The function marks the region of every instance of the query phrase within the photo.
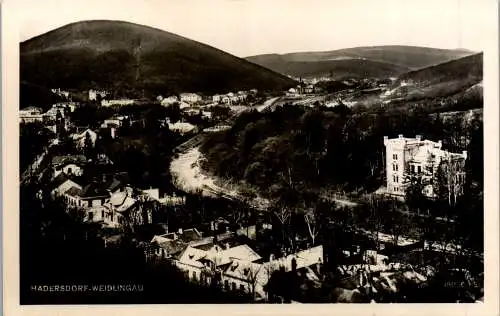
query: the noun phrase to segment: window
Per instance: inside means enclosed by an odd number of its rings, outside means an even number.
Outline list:
[[[411,172],[414,173],[415,171],[415,165],[411,165]]]
[[[418,173],[421,173],[421,167],[419,164],[418,169]]]
[[[394,191],[397,192],[398,192],[398,188],[396,187],[394,187]]]
[[[399,165],[395,164],[395,171],[398,171],[398,166]]]
[[[101,218],[104,219],[105,217],[104,211],[101,211]]]
[[[224,281],[224,286],[226,290],[229,290],[229,281],[227,280]]]
[[[234,282],[232,282],[232,290],[235,291],[236,289],[236,283]]]
[[[397,160],[397,154],[393,154],[393,159],[396,160]]]
[[[68,173],[71,174],[72,174],[72,168],[68,168]]]
[[[398,176],[395,176],[395,181],[397,184],[399,179]]]
[[[89,212],[88,215],[89,220],[93,220],[93,214],[94,216],[93,212]]]
[[[240,284],[240,291],[245,291],[245,286],[242,284]]]

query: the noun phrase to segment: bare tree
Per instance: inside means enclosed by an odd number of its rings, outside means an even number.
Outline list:
[[[285,238],[285,231],[290,221],[291,217],[291,211],[287,208],[283,206],[282,207],[278,207],[278,208],[274,213],[280,222],[281,226],[282,238],[283,243],[286,239]]]
[[[315,244],[315,240],[319,233],[320,229],[319,230],[320,223],[314,210],[310,210],[310,211],[305,213],[304,216],[305,221],[308,227],[308,229],[312,242],[313,247]]]
[[[252,296],[252,300],[253,298],[255,301],[256,287],[258,280],[258,276],[262,268],[262,265],[258,264],[249,264],[249,265],[241,270],[240,273],[243,279],[246,280],[249,285],[249,291]]]

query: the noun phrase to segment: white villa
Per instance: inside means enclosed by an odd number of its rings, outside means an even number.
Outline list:
[[[442,141],[435,142],[428,140],[423,140],[419,134],[414,138],[406,138],[399,134],[398,138],[390,139],[386,136],[384,138],[384,144],[386,148],[386,193],[392,195],[404,198],[406,185],[405,180],[406,174],[408,170],[427,179],[433,178],[442,161],[455,166],[452,168],[448,168],[448,172],[452,172],[453,183],[457,194],[461,194],[461,188],[465,178],[464,163],[467,158],[467,152],[457,153],[451,153],[442,149]],[[422,191],[424,195],[431,198],[435,197],[435,191],[432,184],[427,184]]]
[[[202,97],[198,94],[194,93],[183,93],[181,94],[180,95],[180,101],[191,103],[201,102],[202,101]]]

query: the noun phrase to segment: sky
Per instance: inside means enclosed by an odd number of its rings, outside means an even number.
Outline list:
[[[240,57],[269,53],[285,53],[307,51],[318,51],[363,46],[386,45],[411,45],[442,48],[464,48],[481,52],[492,35],[488,31],[497,29],[496,21],[492,17],[492,10],[497,10],[496,0],[297,0],[83,0],[13,0],[13,6],[19,26],[19,40],[23,41],[61,26],[78,21],[95,19],[120,20],[156,27],[215,47]]]

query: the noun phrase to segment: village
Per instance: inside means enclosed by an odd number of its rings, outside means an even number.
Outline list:
[[[261,112],[270,111],[287,103],[297,106],[316,107],[352,106],[351,95],[385,93],[388,83],[350,80],[343,81],[344,89],[326,91],[320,86],[321,80],[301,84],[279,94],[262,93],[256,89],[205,96],[195,93],[183,93],[164,97],[159,95],[155,100],[109,99],[110,91],[90,89],[85,100],[74,101],[69,90],[53,89],[53,93],[64,99],[45,111],[34,106],[19,111],[21,129],[34,126],[50,131],[50,137],[20,176],[22,185],[38,184],[37,196],[41,201],[47,198],[63,202],[68,210],[77,210],[85,222],[97,223],[106,233],[101,236],[106,247],[116,246],[125,232],[135,235],[147,262],[167,262],[183,272],[186,280],[204,286],[214,286],[225,292],[242,293],[254,302],[403,302],[410,292],[424,287],[436,274],[435,268],[429,264],[422,265],[400,256],[418,258],[428,251],[451,255],[467,252],[449,242],[440,248],[438,241],[432,242],[359,229],[352,234],[357,238],[348,246],[332,251],[324,238],[318,243],[314,216],[305,216],[310,237],[297,235],[292,247],[277,251],[269,249],[276,224],[266,213],[266,207],[234,206],[235,195],[231,195],[228,188],[208,185],[199,179],[205,175],[194,173],[187,176],[197,159],[183,165],[180,174],[173,173],[173,190],[168,190],[142,182],[141,187],[135,186],[130,172],[120,169],[99,145],[103,139],[116,140],[131,135],[131,126],[138,126],[137,131],[146,130],[153,120],[158,131],[166,129],[177,136],[175,146],[181,156],[195,147],[197,137],[229,129],[240,114],[254,110]],[[449,163],[455,198],[462,193],[466,175],[464,169],[467,152],[454,153],[443,150],[441,141],[424,139],[418,135],[400,135],[396,138],[379,139],[385,148],[385,185],[375,193],[404,200],[407,171],[406,166],[410,164],[412,173],[431,179],[442,161]],[[201,216],[197,226],[183,226],[183,220],[174,220],[168,215],[186,207],[193,195],[200,195],[197,199],[204,199],[203,190],[211,192],[211,198],[227,202],[227,209],[216,209],[211,216]],[[92,104],[99,109],[113,109],[114,114],[90,125],[78,125],[79,110]],[[152,104],[167,111],[167,116],[148,118],[137,107]],[[468,284],[467,289],[479,289],[476,278],[463,271],[457,271]],[[424,195],[432,198],[435,194],[432,184],[423,187]],[[463,294],[469,299],[481,298],[480,294]],[[338,285],[332,290],[328,284],[334,278]],[[333,261],[337,262],[335,271],[328,268]],[[189,189],[182,190],[189,184],[198,183]]]

